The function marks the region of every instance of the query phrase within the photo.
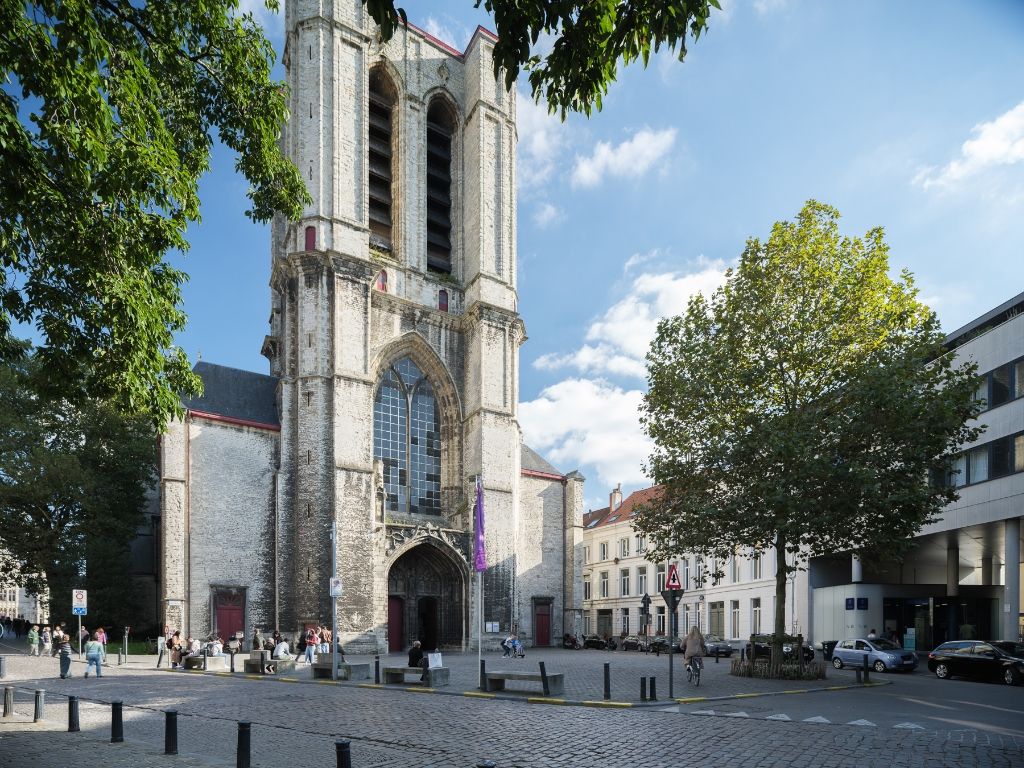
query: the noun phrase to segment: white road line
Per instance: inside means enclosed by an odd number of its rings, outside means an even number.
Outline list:
[[[924,726],[914,723],[907,722],[894,725],[893,728],[898,729],[923,730],[925,729]]]
[[[848,725],[877,727],[874,723],[865,719],[860,719],[846,723]]]
[[[690,713],[696,715],[711,715],[711,716],[715,715],[715,710],[699,710]]]
[[[734,712],[732,713],[724,713],[724,717],[739,717],[746,718],[750,716],[745,712]]]
[[[775,714],[777,715],[772,715],[765,718],[766,720],[787,721],[791,721],[790,717],[784,714]]]
[[[821,716],[814,716],[816,717],[808,718],[804,719],[803,722],[812,723],[818,723],[827,724],[831,722],[831,721]]]

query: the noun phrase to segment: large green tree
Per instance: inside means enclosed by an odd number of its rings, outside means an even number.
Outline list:
[[[214,137],[237,152],[237,169],[250,181],[251,218],[265,222],[276,210],[296,218],[308,196],[296,168],[282,154],[277,140],[287,113],[284,85],[269,79],[274,54],[260,27],[247,15],[237,15],[237,0],[167,0],[141,3],[134,0],[0,0],[0,212],[0,337],[18,323],[35,325],[40,337],[37,356],[48,392],[70,397],[112,398],[128,412],[149,411],[159,424],[180,408],[179,392],[197,391],[199,383],[172,335],[186,323],[180,304],[180,287],[186,276],[165,261],[170,250],[187,250],[186,227],[199,218],[198,181],[208,167]],[[4,346],[0,358],[18,353]]]
[[[45,375],[37,358],[28,353],[0,365],[0,549],[19,567],[6,575],[35,593],[49,587],[52,613],[56,618],[69,618],[69,591],[76,586],[90,589],[90,621],[118,626],[133,623],[132,590],[124,588],[129,582],[129,548],[142,520],[147,491],[154,481],[156,436],[148,416],[127,417],[111,404],[86,398],[73,403],[40,395],[40,378]]]
[[[483,5],[493,16],[498,39],[494,51],[494,75],[503,75],[507,87],[512,87],[522,69],[527,72],[533,98],[545,100],[551,111],[559,111],[563,117],[570,111],[589,113],[595,106],[599,109],[610,84],[616,80],[619,61],[626,65],[639,59],[646,66],[651,55],[664,47],[676,52],[680,62],[685,58],[687,37],[698,38],[707,29],[712,10],[720,8],[719,0],[476,0],[475,7]],[[399,23],[405,20],[405,10],[395,7],[395,0],[363,0],[370,14],[380,25],[383,39],[390,39]],[[535,52],[541,35],[552,37],[550,50],[544,56]]]
[[[905,271],[896,281],[889,276],[888,247],[879,227],[858,238],[841,235],[837,210],[811,200],[793,221],[775,223],[767,242],[750,238],[735,270],[728,271],[724,285],[709,297],[693,296],[683,314],[661,321],[648,355],[649,389],[642,406],[642,423],[656,445],[648,467],[655,481],[665,487],[662,501],[639,514],[635,525],[657,542],[656,555],[690,551],[722,561],[737,552],[777,550],[775,636],[784,633],[787,576],[808,557],[847,550],[897,556],[921,526],[933,520],[956,494],[947,483],[930,483],[928,478],[945,473],[951,452],[976,438],[978,430],[965,424],[977,411],[974,364],[957,365],[942,347],[943,337],[935,314],[920,301],[911,276]]]

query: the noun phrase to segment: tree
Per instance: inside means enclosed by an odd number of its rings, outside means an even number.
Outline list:
[[[159,425],[180,409],[180,392],[196,393],[201,385],[172,337],[186,322],[180,306],[180,287],[186,276],[166,263],[167,252],[187,249],[186,228],[199,218],[198,180],[208,167],[213,135],[238,153],[237,168],[250,182],[251,218],[265,222],[278,210],[295,219],[309,199],[297,170],[282,154],[276,139],[287,115],[285,87],[269,78],[274,52],[251,15],[236,16],[237,0],[198,0],[138,3],[131,0],[0,0],[0,67],[6,82],[0,93],[0,259],[0,337],[7,337],[13,323],[34,324],[41,338],[37,357],[48,393],[65,397],[111,398],[128,412],[149,411]],[[18,355],[15,348],[1,347],[0,360]]]
[[[942,347],[943,337],[935,314],[919,300],[909,272],[894,280],[888,276],[888,249],[880,227],[859,238],[840,236],[837,210],[810,200],[793,222],[776,222],[766,243],[750,238],[736,268],[712,297],[694,296],[682,315],[662,320],[648,355],[649,389],[642,406],[642,424],[656,445],[648,469],[664,490],[660,505],[641,511],[635,525],[657,542],[656,555],[689,551],[723,560],[739,550],[777,551],[774,659],[780,660],[788,575],[810,557],[846,549],[898,557],[921,526],[936,519],[942,507],[957,496],[947,483],[928,483],[929,478],[947,471],[950,454],[979,433],[965,423],[977,413],[975,365],[956,366]]]
[[[721,9],[718,0],[529,0],[476,0],[475,7],[483,5],[493,16],[498,38],[494,48],[494,77],[503,75],[506,87],[511,88],[522,69],[527,71],[532,94],[535,100],[545,99],[552,112],[559,111],[563,119],[569,110],[589,115],[595,105],[599,111],[609,85],[616,80],[618,61],[626,65],[639,59],[646,66],[652,52],[657,53],[663,45],[685,59],[687,34],[697,40],[707,28],[712,9]],[[363,0],[369,13],[380,25],[382,39],[390,39],[398,25],[407,21],[405,11],[395,7],[394,0]],[[533,53],[542,34],[555,36],[550,52],[543,56]]]
[[[123,589],[129,578],[129,547],[141,523],[147,492],[155,479],[155,434],[148,416],[126,417],[109,403],[87,400],[74,403],[39,396],[39,380],[44,371],[34,356],[26,354],[17,360],[0,365],[0,547],[19,567],[14,579],[34,594],[48,587],[56,605],[67,607],[71,588],[85,586],[90,590],[90,619],[115,626],[133,623],[132,591]]]

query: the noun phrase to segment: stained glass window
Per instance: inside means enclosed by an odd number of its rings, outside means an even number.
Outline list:
[[[431,385],[411,359],[405,357],[387,369],[378,388],[374,409],[374,457],[382,460],[388,512],[437,515],[441,512],[440,481],[441,447],[440,442],[439,412]]]

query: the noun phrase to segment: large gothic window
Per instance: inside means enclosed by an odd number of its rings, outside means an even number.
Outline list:
[[[440,467],[441,459],[439,413],[431,385],[411,359],[403,358],[387,368],[377,390],[374,408],[374,457],[383,461],[387,511],[400,513],[437,515],[441,513],[440,484]]]

